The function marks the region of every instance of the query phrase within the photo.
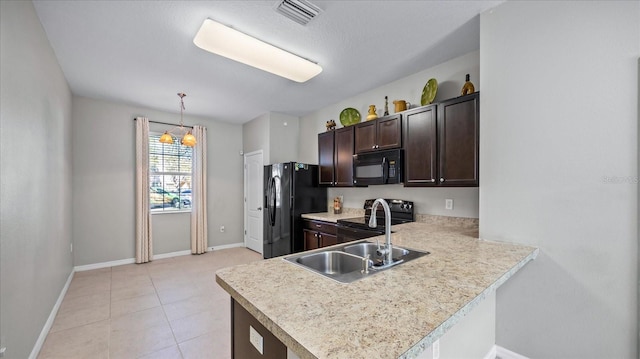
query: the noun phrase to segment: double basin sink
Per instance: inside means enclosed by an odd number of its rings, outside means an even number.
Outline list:
[[[347,243],[339,246],[334,246],[325,250],[310,252],[305,252],[284,258],[285,260],[340,282],[345,283],[350,283],[355,281],[423,256],[430,253],[397,247],[392,247],[392,252],[393,262],[390,264],[383,264],[382,257],[377,254],[378,244],[366,241],[360,241]]]

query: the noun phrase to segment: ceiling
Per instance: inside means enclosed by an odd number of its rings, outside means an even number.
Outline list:
[[[185,114],[203,116],[226,122],[241,124],[270,111],[302,116],[352,96],[425,69],[479,48],[479,13],[504,1],[311,1],[323,11],[304,27],[274,11],[277,0],[253,1],[66,1],[35,0],[34,5],[51,44],[74,95],[99,99],[179,113],[178,92],[185,92]],[[205,18],[210,18],[320,64],[324,69],[320,75],[302,84],[291,81],[204,51],[193,44],[193,39]]]

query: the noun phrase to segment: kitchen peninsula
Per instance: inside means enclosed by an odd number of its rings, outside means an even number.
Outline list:
[[[450,222],[423,218],[423,221],[392,226],[392,239],[394,246],[430,251],[428,255],[349,284],[339,283],[278,258],[222,269],[216,273],[216,280],[231,296],[236,307],[245,310],[299,358],[416,358],[478,305],[527,263],[538,255],[537,248],[478,239],[477,223],[471,226],[455,221]]]

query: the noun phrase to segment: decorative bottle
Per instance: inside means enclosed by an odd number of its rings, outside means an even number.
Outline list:
[[[461,92],[461,96],[464,95],[470,94],[475,92],[475,89],[473,83],[470,82],[470,75],[468,74],[466,74],[466,79],[465,83],[462,88]]]

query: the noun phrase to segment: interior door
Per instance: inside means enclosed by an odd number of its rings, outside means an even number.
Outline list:
[[[244,155],[245,169],[245,187],[244,191],[245,195],[245,232],[244,241],[246,247],[261,254],[263,253],[263,214],[264,210],[263,205],[263,155],[261,150]]]

